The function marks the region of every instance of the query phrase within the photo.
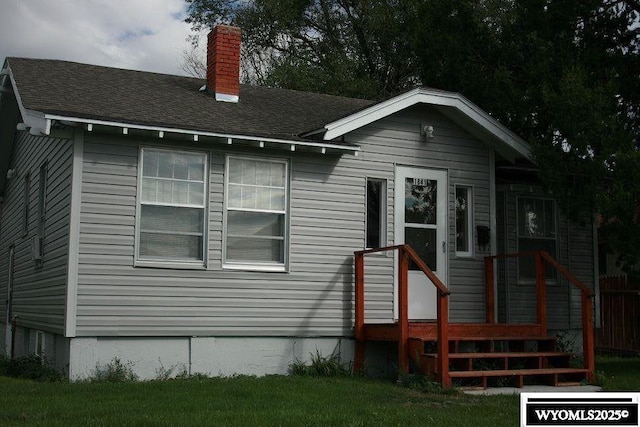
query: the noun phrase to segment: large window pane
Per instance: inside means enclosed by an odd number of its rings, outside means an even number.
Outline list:
[[[149,205],[143,205],[141,208],[141,218],[140,225],[142,231],[162,231],[182,233],[192,233],[203,234],[203,210],[198,208],[186,208],[165,206]]]
[[[202,236],[178,235],[167,233],[160,234],[156,233],[140,232],[140,256],[156,259],[195,261],[203,260],[203,243]]]
[[[552,257],[556,257],[556,240],[529,239],[519,239],[519,252],[544,251],[548,252]],[[535,258],[532,256],[525,256],[518,259],[519,265],[519,272],[520,278],[535,279]],[[555,269],[549,266],[545,270],[547,279],[551,279],[555,278]]]
[[[235,263],[270,263],[285,264],[287,200],[286,202],[286,163],[282,161],[267,161],[229,157],[226,180],[226,201],[225,208],[226,234],[225,261]]]
[[[553,200],[528,197],[518,198],[518,252],[547,251],[552,257],[556,257],[556,220],[555,205]],[[532,280],[535,279],[535,264],[534,257],[520,257],[518,263],[519,275],[520,279]],[[546,268],[546,275],[547,279],[554,279],[556,274],[554,268]]]
[[[138,257],[142,260],[204,261],[205,227],[206,155],[164,150],[143,149],[142,154],[142,163],[141,196],[139,212],[139,240]]]
[[[271,236],[284,237],[284,214],[277,214],[253,212],[229,211],[227,218],[227,232],[229,236],[233,235],[238,236]]]
[[[226,255],[227,261],[245,262],[252,261],[257,262],[276,263],[280,264],[284,262],[284,241],[281,240],[239,237],[227,237],[227,253]]]

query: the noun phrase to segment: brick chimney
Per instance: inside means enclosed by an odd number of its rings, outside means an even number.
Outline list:
[[[208,35],[207,64],[207,87],[215,96],[216,100],[228,102],[238,102],[239,98],[240,60],[240,54],[241,32],[240,28],[226,25],[217,25]]]

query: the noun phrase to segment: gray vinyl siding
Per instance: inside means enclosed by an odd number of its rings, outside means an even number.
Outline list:
[[[73,156],[73,143],[68,139],[32,136],[27,132],[18,132],[10,166],[16,170],[16,176],[9,180],[2,208],[0,234],[2,241],[0,260],[0,294],[7,295],[8,263],[8,247],[14,245],[15,251],[13,313],[18,316],[18,325],[64,335],[69,232],[71,175]],[[32,258],[32,239],[38,232],[38,203],[40,180],[40,167],[47,161],[47,171],[44,237],[44,256],[41,268],[36,267]],[[30,173],[28,235],[23,235],[24,202],[24,175]],[[6,306],[2,304],[2,322],[4,322]]]
[[[474,224],[489,225],[489,149],[441,115],[428,108],[413,108],[347,135],[347,140],[363,147],[358,156],[343,156],[230,146],[217,142],[196,144],[91,133],[85,133],[81,203],[77,324],[77,336],[196,335],[239,336],[351,336],[353,325],[353,252],[364,247],[366,177],[387,179],[387,244],[393,244],[394,169],[396,164],[447,169],[449,177],[449,214],[454,215],[454,184],[474,186]],[[209,150],[209,184],[208,262],[206,270],[134,267],[135,221],[139,148],[160,145],[181,149]],[[229,153],[288,159],[290,163],[290,259],[288,271],[284,273],[225,270],[222,266],[222,241],[224,169],[225,157]],[[474,259],[454,259],[454,222],[450,221],[449,285],[452,291],[452,320],[484,320],[483,252],[476,248]],[[391,320],[393,316],[393,258],[385,255],[367,257],[367,320]],[[436,129],[437,138],[426,143],[419,135],[419,124],[428,119]]]
[[[593,230],[590,224],[582,226],[571,222],[557,212],[557,220],[556,259],[588,287],[594,289],[593,263]],[[500,320],[517,323],[535,322],[536,318],[535,283],[518,283],[517,277],[518,267],[516,259],[499,262],[498,273],[498,298],[506,303],[504,316],[500,315]],[[571,327],[581,327],[581,307],[580,292],[562,276],[558,274],[557,279],[547,284],[547,320],[549,329],[565,329]],[[505,242],[505,253],[518,253],[516,208],[517,210],[517,197],[550,197],[537,188],[528,186],[511,185],[498,192],[498,199],[505,198],[505,211],[498,211],[499,215],[503,214],[503,218],[498,220],[504,224],[498,228],[498,240]]]

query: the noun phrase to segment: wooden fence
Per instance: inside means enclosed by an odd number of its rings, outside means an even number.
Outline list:
[[[600,291],[600,308],[601,322],[600,327],[596,331],[596,350],[626,353],[635,353],[640,354],[640,284],[629,281],[626,276],[606,276],[599,279]]]

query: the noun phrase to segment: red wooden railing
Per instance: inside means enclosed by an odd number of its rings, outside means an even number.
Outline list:
[[[496,323],[495,315],[494,268],[494,260],[510,258],[519,258],[527,256],[535,257],[536,279],[536,313],[537,323],[541,325],[545,334],[547,329],[546,296],[546,278],[545,271],[547,263],[560,273],[573,285],[581,291],[582,315],[583,349],[584,368],[588,370],[587,379],[593,381],[595,366],[595,353],[593,321],[593,304],[594,292],[574,276],[562,265],[545,251],[527,252],[513,254],[507,254],[485,257],[485,278],[486,300],[486,323]]]
[[[356,351],[354,363],[354,368],[356,372],[362,369],[364,363],[365,349],[365,332],[364,263],[365,255],[378,252],[398,251],[398,338],[398,354],[399,370],[408,372],[409,358],[409,330],[408,307],[408,272],[410,259],[422,271],[437,289],[437,363],[438,379],[443,387],[451,387],[451,380],[449,375],[448,334],[449,330],[448,313],[448,301],[449,291],[434,273],[409,245],[397,245],[388,247],[359,251],[355,252],[355,329]]]

